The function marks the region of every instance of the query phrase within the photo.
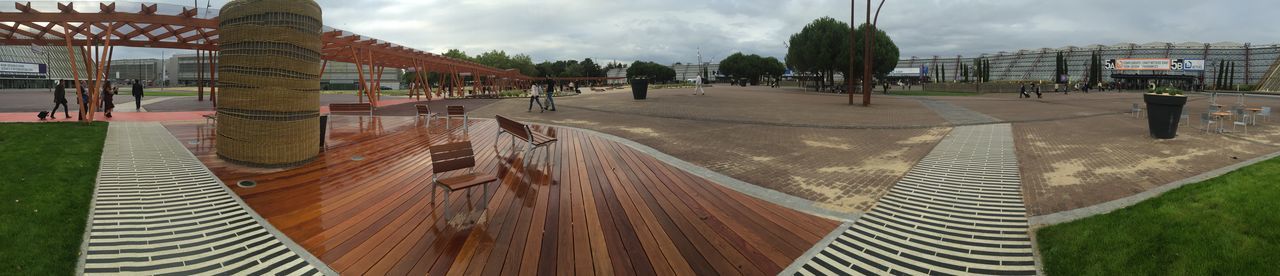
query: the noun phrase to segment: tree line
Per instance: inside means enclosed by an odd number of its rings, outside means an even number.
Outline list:
[[[792,35],[788,42],[788,51],[784,62],[789,68],[815,76],[820,80],[815,88],[821,90],[825,86],[834,85],[834,75],[839,72],[847,80],[863,74],[863,66],[850,66],[850,62],[856,65],[862,65],[865,51],[864,33],[872,28],[866,24],[862,24],[855,28],[848,24],[830,17],[821,17],[805,26],[800,32]],[[873,52],[872,75],[883,79],[896,68],[899,57],[899,49],[890,37],[882,30],[876,29],[873,35]],[[849,39],[852,31],[853,40]],[[852,60],[850,57],[852,47]]]

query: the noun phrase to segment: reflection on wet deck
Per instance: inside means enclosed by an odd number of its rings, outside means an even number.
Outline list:
[[[506,135],[495,148],[496,121],[472,119],[470,129],[447,130],[439,119],[428,124],[414,117],[381,117],[332,116],[328,150],[312,163],[292,169],[251,169],[219,161],[213,151],[212,127],[200,122],[169,123],[165,125],[226,183],[249,179],[257,182],[256,188],[231,187],[256,211],[300,245],[343,274],[423,274],[470,273],[491,275],[610,274],[776,274],[838,225],[834,222],[791,210],[738,193],[668,165],[624,145],[570,129],[534,126],[534,130],[561,139],[546,152],[536,151],[528,167],[521,166],[523,156],[511,153]],[[453,218],[445,218],[431,191],[430,145],[470,139],[477,151],[477,171],[497,173],[501,180],[484,186],[491,196],[485,207],[478,190],[469,199],[466,192],[454,192],[449,202]]]

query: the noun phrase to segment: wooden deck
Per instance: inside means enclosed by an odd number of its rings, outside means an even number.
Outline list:
[[[249,169],[219,161],[212,151],[211,129],[202,122],[168,123],[167,127],[228,185],[248,178],[258,183],[256,188],[232,187],[249,205],[281,231],[342,274],[447,275],[544,275],[587,274],[652,275],[777,274],[839,224],[775,205],[733,191],[670,166],[627,146],[574,130],[535,126],[535,130],[561,139],[548,152],[538,151],[527,170],[521,166],[521,157],[511,154],[506,135],[500,144],[503,155],[496,154],[494,143],[497,126],[494,120],[472,119],[469,131],[447,130],[439,119],[429,127],[414,117],[371,117],[333,116],[329,150],[313,163],[288,170]],[[429,145],[470,139],[477,150],[477,171],[497,173],[502,180],[485,186],[491,197],[485,209],[473,210],[483,203],[478,188],[468,200],[466,192],[455,192],[449,200],[452,218],[444,219],[439,198],[432,199]]]

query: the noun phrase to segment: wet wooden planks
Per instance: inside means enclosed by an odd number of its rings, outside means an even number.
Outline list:
[[[496,123],[491,120],[472,120],[469,132],[459,128],[447,131],[439,120],[429,123],[413,117],[378,117],[333,116],[329,150],[311,164],[286,170],[251,169],[224,163],[212,153],[212,139],[200,139],[210,133],[202,123],[171,123],[166,126],[181,140],[227,184],[250,178],[259,184],[254,189],[232,187],[254,209],[284,233],[342,274],[481,275],[618,274],[662,275],[719,274],[776,274],[839,224],[775,205],[727,189],[668,165],[624,145],[570,129],[535,126],[535,130],[560,139],[558,143],[531,156],[529,167],[522,166],[523,151],[513,151],[506,135],[495,145]],[[478,187],[470,194],[455,191],[450,197],[451,219],[442,216],[443,191],[432,197],[430,163],[427,146],[454,141],[471,141],[477,150],[477,171],[497,173],[502,180],[483,187],[490,197],[486,205]]]

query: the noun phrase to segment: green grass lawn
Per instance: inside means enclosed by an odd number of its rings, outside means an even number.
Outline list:
[[[100,121],[91,125],[80,123],[0,123],[0,274],[27,275],[70,275],[74,273],[100,158],[108,124]]]
[[[896,91],[891,89],[889,92],[889,95],[900,96],[972,96],[979,95],[976,93],[951,92],[935,91]],[[875,92],[879,93],[881,91],[878,90]]]
[[[1280,269],[1280,158],[1256,164],[1210,180],[1185,186],[1139,204],[1110,213],[1041,229],[1036,233],[1047,275],[1275,275]]]

